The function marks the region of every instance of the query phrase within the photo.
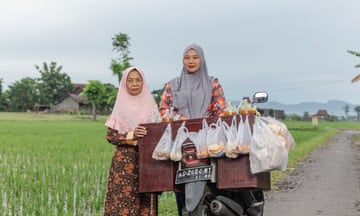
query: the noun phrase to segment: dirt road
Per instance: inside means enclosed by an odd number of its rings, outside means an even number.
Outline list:
[[[266,193],[266,200],[264,216],[315,216],[319,215],[328,216],[360,216],[360,143],[354,143],[355,137],[360,131],[348,130],[347,129],[327,140],[329,145],[324,145],[310,154],[294,171],[293,173],[287,176],[277,185],[279,189],[270,191]]]

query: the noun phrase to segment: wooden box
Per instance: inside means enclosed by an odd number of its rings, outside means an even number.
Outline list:
[[[171,191],[174,189],[175,173],[175,165],[173,161],[164,161],[156,160],[152,158],[152,153],[161,137],[166,128],[169,123],[165,122],[163,123],[159,123],[143,124],[147,129],[147,135],[138,141],[139,151],[139,192],[150,192]]]
[[[166,128],[169,123],[167,122],[158,123],[144,124],[148,131],[146,136],[138,141],[139,149],[139,192],[151,192],[170,191],[174,190],[174,183],[176,170],[178,166],[174,161],[159,161],[152,158],[152,153]],[[219,189],[253,189],[270,190],[270,173],[263,173],[255,175],[250,173],[249,155],[241,155],[239,158],[233,159],[223,157],[217,159],[217,185]],[[202,118],[200,119],[194,119],[186,120],[186,126],[189,131],[197,131],[202,128],[203,120]],[[178,129],[181,125],[183,121],[175,121],[170,122],[172,129],[172,138],[175,138]],[[230,124],[233,117],[232,116],[220,117],[229,124]],[[219,119],[217,118],[210,118],[206,120],[208,124],[215,122]],[[250,125],[252,125],[254,121],[254,116],[250,115],[249,118]],[[245,116],[236,115],[237,120],[244,119]]]

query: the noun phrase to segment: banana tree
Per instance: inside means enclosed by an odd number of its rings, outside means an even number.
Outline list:
[[[360,52],[352,51],[353,50],[348,50],[347,52],[358,57],[360,57]],[[351,81],[352,83],[356,82],[360,80],[360,74],[356,75]],[[354,66],[357,68],[360,68],[360,64],[358,64]]]

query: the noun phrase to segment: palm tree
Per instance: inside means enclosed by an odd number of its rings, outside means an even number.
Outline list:
[[[56,62],[50,62],[49,66],[45,61],[43,64],[42,70],[38,65],[35,65],[35,68],[41,73],[60,73],[63,67],[61,65],[59,66],[58,67]]]
[[[41,69],[37,64],[35,67],[39,72],[41,76],[38,80],[39,82],[39,88],[41,95],[41,102],[45,104],[54,104],[56,103],[65,96],[72,91],[73,87],[70,76],[66,73],[62,72],[63,67],[55,62],[48,63],[44,62]]]
[[[348,50],[347,52],[358,57],[360,57],[360,52],[352,51],[353,50]],[[360,80],[360,74],[356,75],[351,81],[352,83],[356,82]],[[356,67],[354,68],[360,68],[360,64],[358,64],[354,66]]]
[[[355,106],[355,108],[354,109],[357,114],[357,121],[359,121],[360,119],[360,106]]]
[[[343,109],[345,113],[346,119],[348,119],[348,115],[350,108],[351,107],[347,104],[341,109]]]
[[[353,55],[360,57],[360,52],[359,52],[348,50],[347,52]],[[355,65],[356,68],[359,68],[360,66],[360,64]]]

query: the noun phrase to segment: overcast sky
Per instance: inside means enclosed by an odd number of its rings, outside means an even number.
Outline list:
[[[112,37],[120,32],[125,33],[130,37],[130,56],[134,58],[133,64],[143,69],[148,83],[152,90],[161,88],[170,79],[179,75],[182,65],[182,56],[184,48],[189,44],[196,43],[203,47],[210,75],[218,77],[225,91],[226,99],[237,100],[245,96],[251,96],[255,91],[264,90],[270,93],[270,100],[288,104],[295,104],[301,102],[325,102],[337,98],[360,106],[360,82],[351,83],[351,79],[360,72],[360,68],[355,68],[355,64],[360,64],[360,58],[345,52],[349,50],[360,51],[360,0],[262,0],[90,0],[0,0],[0,75],[6,87],[26,77],[36,78],[40,75],[33,65],[54,61],[63,66],[63,71],[69,75],[73,83],[86,83],[89,79],[117,85],[117,77],[113,76],[109,66],[112,59],[118,57],[112,50]]]

